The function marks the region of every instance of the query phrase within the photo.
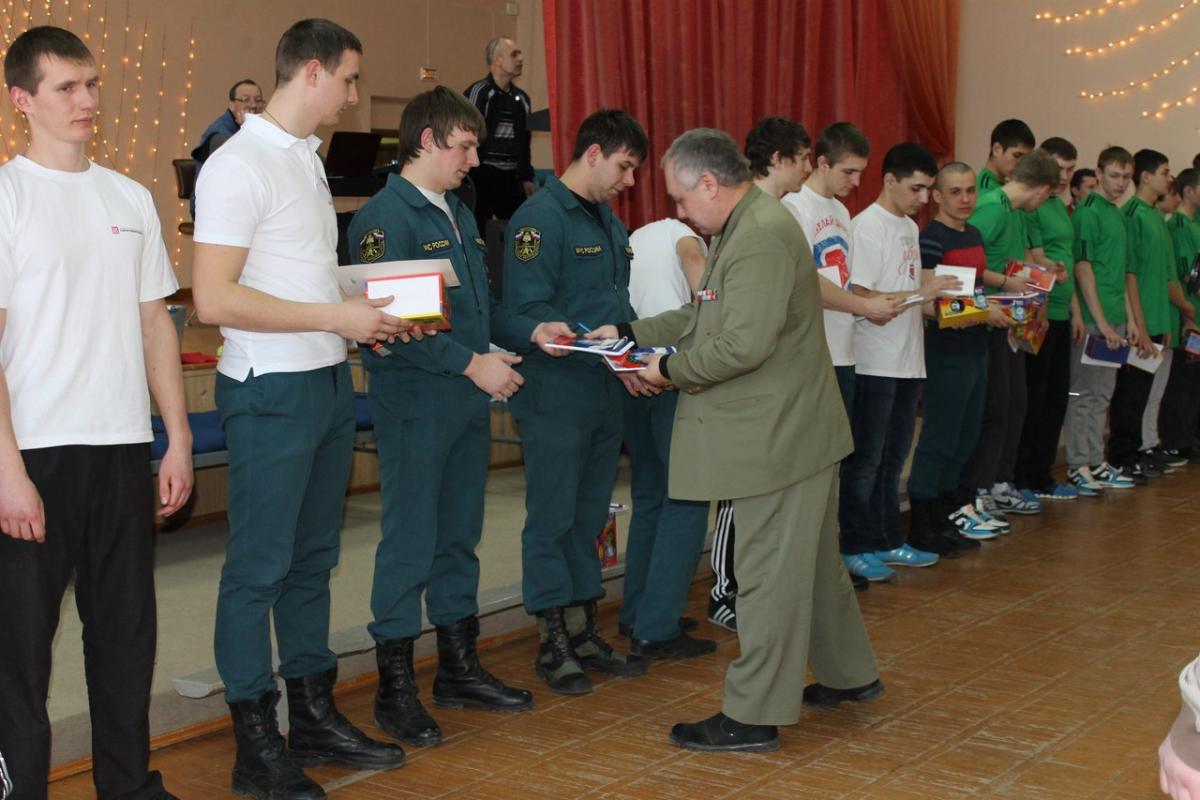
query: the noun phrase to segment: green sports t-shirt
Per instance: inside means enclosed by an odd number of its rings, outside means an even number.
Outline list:
[[[1026,218],[1027,233],[1031,248],[1041,246],[1048,261],[1065,264],[1068,278],[1064,283],[1056,283],[1050,294],[1047,305],[1047,319],[1058,321],[1070,319],[1070,300],[1075,292],[1073,246],[1075,233],[1070,214],[1059,196],[1052,196]]]
[[[1127,223],[1129,242],[1129,257],[1126,270],[1137,276],[1138,293],[1147,335],[1158,336],[1172,331],[1167,280],[1176,273],[1174,246],[1162,213],[1135,195],[1121,209]]]
[[[991,190],[1002,186],[1002,182],[995,173],[985,166],[979,170],[976,176],[976,183],[979,195]]]
[[[1186,285],[1185,280],[1195,259],[1200,252],[1200,225],[1194,217],[1189,217],[1181,211],[1176,211],[1167,223],[1175,248],[1177,268],[1176,274],[1185,290],[1185,295],[1197,312],[1197,318],[1200,318],[1200,296],[1186,293]]]
[[[980,231],[983,240],[988,271],[1004,274],[1009,260],[1024,261],[1026,250],[1024,226],[1003,188],[998,187],[984,193],[980,198],[975,209],[968,222]],[[988,293],[997,292],[996,288],[988,287]]]
[[[1127,232],[1124,217],[1119,209],[1098,192],[1092,192],[1076,209],[1071,218],[1075,232],[1073,258],[1076,263],[1087,260],[1091,265],[1095,279],[1098,297],[1104,317],[1109,324],[1120,325],[1126,323],[1125,302],[1125,275],[1129,252]],[[1081,292],[1080,302],[1083,320],[1087,324],[1095,324],[1095,320]]]

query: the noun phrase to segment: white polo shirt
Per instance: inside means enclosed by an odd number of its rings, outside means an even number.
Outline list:
[[[690,301],[691,294],[676,247],[680,239],[690,237],[697,239],[703,253],[707,254],[707,245],[692,229],[678,219],[667,218],[643,226],[630,234],[630,246],[633,251],[629,288],[631,305],[639,318],[649,317],[665,311],[679,308]]]
[[[169,296],[178,286],[162,240],[159,221],[149,192],[131,179],[89,161],[86,171],[68,172],[46,168],[21,155],[0,167],[0,307],[6,310],[5,328],[0,343],[0,358],[11,401],[11,419],[18,447],[23,450],[68,445],[107,445],[149,442],[152,438],[139,304]]]
[[[284,300],[313,303],[339,303],[342,298],[335,275],[337,234],[336,215],[322,164],[315,153],[321,142],[314,135],[300,140],[257,115],[247,114],[242,128],[207,160],[197,182],[194,242],[246,248],[250,251],[238,283]],[[337,364],[346,359],[346,341],[336,334],[323,332],[281,333],[248,331],[225,326],[220,328],[225,340],[218,371],[240,382],[251,374],[306,371]]]

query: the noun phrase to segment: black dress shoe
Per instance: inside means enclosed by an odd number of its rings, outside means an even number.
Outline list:
[[[714,640],[690,637],[687,633],[681,632],[671,639],[658,641],[639,639],[632,640],[630,647],[630,654],[647,658],[670,659],[689,659],[713,653],[716,649],[716,644]]]
[[[703,751],[730,751],[767,752],[779,749],[777,729],[772,725],[757,725],[743,724],[719,712],[713,716],[698,723],[681,723],[674,725],[669,736],[671,741],[684,748]]]
[[[678,621],[679,628],[681,632],[687,632],[693,630],[698,627],[698,622],[696,618],[688,616],[681,616]],[[619,623],[618,628],[619,635],[625,638],[631,638],[633,634],[633,626],[623,623]]]
[[[868,702],[884,694],[884,687],[879,679],[863,686],[847,689],[836,689],[817,683],[811,684],[805,687],[802,698],[804,705],[817,708],[833,708],[839,705],[842,701],[863,702]]]

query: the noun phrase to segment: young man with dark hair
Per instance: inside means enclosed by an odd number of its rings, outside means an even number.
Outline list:
[[[987,328],[978,323],[961,329],[940,329],[935,304],[930,303],[925,315],[924,330],[926,378],[922,391],[923,419],[921,433],[913,455],[907,487],[911,510],[908,543],[914,547],[954,559],[963,549],[979,549],[978,541],[997,537],[998,524],[974,507],[974,493],[960,491],[960,476],[980,437],[987,386],[988,342]],[[938,265],[972,267],[977,285],[982,282],[987,265],[983,241],[978,230],[967,222],[976,208],[977,192],[974,170],[962,162],[952,162],[939,169],[931,194],[939,209],[936,217],[921,232],[920,243],[923,273],[928,281]],[[991,307],[987,324],[1005,330],[1015,324],[999,308]]]
[[[920,308],[910,308],[884,326],[856,325],[854,342],[856,379],[851,424],[855,448],[842,466],[839,504],[843,557],[847,570],[873,581],[889,580],[895,575],[889,565],[924,567],[937,563],[938,554],[917,549],[906,543],[900,528],[899,478],[912,442],[919,391],[925,370]],[[889,149],[882,162],[883,186],[877,201],[852,220],[850,284],[854,293],[865,298],[882,295],[905,298],[918,293],[930,300],[943,288],[952,288],[959,282],[945,277],[932,278],[923,286],[918,238],[920,232],[911,217],[926,204],[938,168],[932,155],[918,143],[901,143]]]
[[[1015,485],[1021,493],[1042,500],[1073,500],[1082,493],[1094,495],[1098,492],[1057,483],[1051,474],[1066,413],[1070,376],[1070,356],[1072,344],[1083,340],[1084,326],[1075,290],[1073,249],[1074,232],[1069,213],[1060,196],[1070,185],[1077,158],[1075,146],[1061,137],[1051,137],[1043,142],[1040,149],[1054,158],[1059,168],[1059,183],[1050,197],[1024,219],[1032,260],[1055,271],[1057,279],[1047,299],[1045,338],[1038,354],[1025,354],[1027,412],[1015,462]]]
[[[526,519],[522,534],[523,598],[526,609],[537,617],[541,643],[534,669],[553,691],[575,694],[592,690],[585,668],[628,677],[645,673],[646,659],[620,654],[597,631],[597,602],[604,594],[595,540],[605,523],[615,478],[622,434],[622,387],[591,355],[576,353],[557,360],[535,351],[523,361],[524,390],[512,399],[512,411],[521,428],[526,478]],[[634,183],[634,172],[647,154],[647,140],[641,125],[623,110],[598,110],[583,121],[576,136],[573,158],[561,177],[552,179],[518,209],[508,225],[504,273],[504,304],[516,313],[540,321],[566,320],[584,330],[612,321],[627,322],[633,318],[628,289],[631,253],[625,228],[607,202]],[[656,395],[635,373],[620,373],[620,380],[630,394]]]
[[[469,173],[476,190],[475,216],[480,233],[486,233],[486,222],[493,217],[503,220],[510,218],[517,208],[534,190],[529,121],[532,110],[530,96],[513,82],[523,73],[523,52],[512,38],[501,36],[490,40],[484,49],[488,74],[468,87],[464,93],[485,119],[485,130],[480,134],[479,163]]]
[[[395,350],[361,347],[363,364],[369,374],[368,395],[379,454],[383,536],[377,548],[371,604],[374,619],[368,628],[375,641],[379,681],[374,714],[380,728],[409,745],[439,744],[442,732],[418,700],[413,668],[413,646],[421,631],[421,598],[425,597],[426,615],[437,631],[438,669],[431,694],[438,707],[520,711],[533,707],[530,692],[505,686],[482,666],[477,655],[479,562],[475,554],[482,532],[490,437],[489,399],[508,399],[521,388],[520,353],[572,332],[564,322],[536,322],[512,313],[492,299],[488,286],[483,244],[472,214],[452,192],[478,160],[477,146],[485,131],[483,116],[465,97],[442,86],[416,96],[403,110],[398,134],[402,168],[354,217],[348,230],[354,263],[449,258],[461,284],[446,291],[454,322],[451,330]],[[491,341],[511,352],[488,352]]]
[[[1141,335],[1135,345],[1144,356],[1154,352],[1156,344],[1163,347],[1163,359],[1168,358],[1172,338],[1168,279],[1176,273],[1174,246],[1162,214],[1153,206],[1158,198],[1169,190],[1171,182],[1170,165],[1166,156],[1154,150],[1142,149],[1133,155],[1135,193],[1121,208],[1127,230],[1129,254],[1125,278],[1127,299],[1133,320]],[[1127,364],[1119,369],[1112,398],[1108,447],[1109,462],[1128,477],[1139,483],[1162,474],[1164,464],[1151,454],[1141,452],[1144,413],[1149,399],[1155,375]]]
[[[1100,153],[1097,166],[1098,188],[1084,199],[1073,215],[1075,275],[1079,294],[1082,298],[1081,312],[1086,334],[1103,337],[1110,348],[1118,348],[1123,341],[1138,342],[1140,335],[1130,311],[1125,279],[1129,255],[1128,235],[1124,217],[1114,204],[1126,191],[1132,174],[1133,158],[1125,148],[1111,145]],[[1104,457],[1104,431],[1116,377],[1116,369],[1081,363],[1084,342],[1077,342],[1072,349],[1070,391],[1065,425],[1069,482],[1081,490],[1125,489],[1134,487],[1135,482],[1107,463]]]
[[[326,19],[299,21],[284,33],[275,52],[278,87],[262,115],[248,116],[241,130],[209,159],[198,183],[193,292],[201,320],[221,325],[225,340],[217,374],[216,399],[229,445],[229,535],[217,604],[214,651],[233,718],[237,752],[233,775],[234,791],[260,798],[322,798],[325,793],[299,767],[333,761],[352,768],[387,769],[404,763],[400,747],[370,740],[337,711],[331,694],[337,671],[337,657],[329,648],[330,572],[338,560],[343,499],[350,471],[354,430],[353,386],[346,358],[346,338],[366,342],[393,340],[410,326],[380,311],[391,299],[342,298],[335,278],[337,225],[314,134],[318,126],[336,124],[343,108],[356,102],[361,44],[351,32]],[[273,620],[288,699],[290,726],[286,753],[274,709],[279,697],[273,673],[270,634]]]
[[[177,337],[163,299],[177,289],[151,196],[144,187],[86,158],[99,105],[99,74],[92,55],[78,36],[58,27],[31,27],[10,44],[4,64],[10,99],[29,127],[29,149],[0,168],[0,478],[0,604],[5,612],[0,658],[0,750],[11,774],[0,770],[0,788],[13,800],[46,799],[52,734],[46,707],[51,669],[51,651],[62,600],[73,575],[75,602],[83,623],[83,649],[92,732],[93,781],[99,798],[169,800],[159,773],[149,770],[149,709],[156,634],[153,564],[154,502],[150,469],[150,388],[166,427],[169,443],[158,474],[159,514],[168,515],[182,507],[192,488],[191,434],[188,428]]]
[[[1009,180],[1019,161],[1035,147],[1035,138],[1029,126],[1020,119],[1007,119],[997,124],[991,132],[988,158],[984,167],[979,170],[976,179],[981,196],[985,192],[998,187]]]
[[[974,488],[982,510],[1004,522],[1005,512],[1025,514],[1037,513],[1042,509],[1037,501],[1019,493],[1013,485],[1017,451],[1026,412],[1025,354],[1010,347],[1006,329],[994,329],[989,333],[988,386],[983,421],[984,431],[962,475],[963,487]],[[1021,212],[1035,211],[1059,184],[1059,167],[1051,156],[1043,152],[1032,152],[1019,159],[1004,185],[982,193],[969,222],[982,234],[988,268],[981,277],[988,292],[1025,292],[1028,287],[1022,279],[1005,275],[1010,261],[1023,262],[1026,256],[1027,234]]]
[[[1194,461],[1200,453],[1200,441],[1197,437],[1198,411],[1200,404],[1200,365],[1185,350],[1188,334],[1194,330],[1200,306],[1200,297],[1188,288],[1196,289],[1198,282],[1192,276],[1193,267],[1200,267],[1200,226],[1197,222],[1197,212],[1200,207],[1200,171],[1189,167],[1175,177],[1171,191],[1178,199],[1178,204],[1167,223],[1175,249],[1177,282],[1189,308],[1178,308],[1183,325],[1171,367],[1171,372],[1159,417],[1160,433],[1164,444],[1173,451],[1169,455],[1179,455]]]
[[[1068,212],[1073,214],[1075,210],[1091,192],[1096,190],[1098,183],[1096,171],[1089,168],[1075,170],[1070,182],[1070,189],[1071,201],[1067,208]]]

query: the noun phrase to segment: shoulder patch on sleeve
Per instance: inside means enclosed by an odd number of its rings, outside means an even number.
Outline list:
[[[634,257],[634,251],[631,245],[624,245],[624,251],[627,257],[631,259]]]
[[[514,235],[514,255],[519,261],[526,262],[530,261],[537,257],[540,253],[541,235],[539,230],[534,227],[520,227]]]
[[[386,234],[382,228],[375,227],[366,231],[361,238],[358,247],[359,260],[364,263],[369,263],[377,261],[384,255],[386,248]]]

